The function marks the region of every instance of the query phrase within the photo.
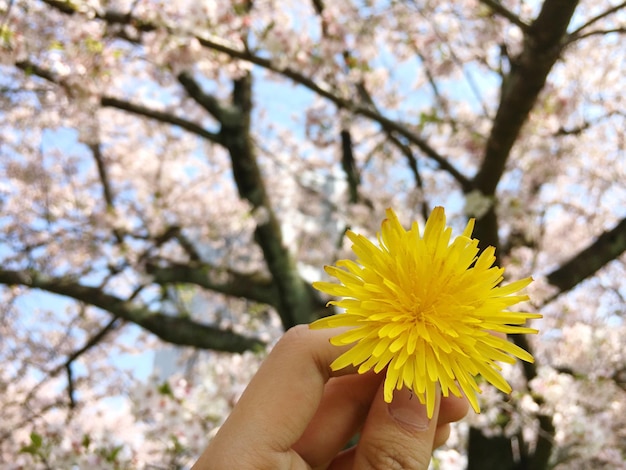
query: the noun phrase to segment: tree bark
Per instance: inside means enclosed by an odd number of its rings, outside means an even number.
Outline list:
[[[473,190],[478,190],[483,196],[493,197],[503,174],[513,146],[538,99],[539,94],[544,87],[548,75],[559,58],[564,46],[568,26],[579,0],[545,0],[538,16],[528,28],[523,28],[524,36],[524,46],[522,52],[512,60],[510,72],[504,77],[501,89],[501,99],[487,143],[483,160],[473,182]],[[495,470],[512,470],[523,462],[515,462],[510,452],[512,443],[509,439],[489,437],[480,434],[480,430],[471,430],[468,451],[468,469]],[[488,246],[500,247],[497,207],[493,206],[477,221],[474,236],[479,239],[482,250]],[[551,418],[547,416],[539,420],[540,434],[550,441],[554,431]],[[533,470],[541,470],[547,467],[547,458],[543,458],[545,453],[549,457],[550,449],[537,448],[542,454],[530,459],[533,464]],[[533,378],[526,375],[528,382]]]
[[[620,255],[626,251],[626,218],[618,223],[613,229],[603,232],[596,240],[558,268],[547,275],[548,282],[559,289],[559,293],[565,292],[571,289],[587,278],[592,275],[612,260],[617,259]]]
[[[39,289],[71,298],[99,308],[110,313],[115,316],[144,328],[165,341],[174,344],[219,351],[240,353],[249,350],[261,349],[266,345],[261,340],[236,333],[229,329],[222,329],[183,317],[173,316],[149,310],[146,306],[105,293],[99,288],[83,285],[72,279],[51,277],[34,271],[22,271],[0,270],[0,283],[8,285],[19,285]]]

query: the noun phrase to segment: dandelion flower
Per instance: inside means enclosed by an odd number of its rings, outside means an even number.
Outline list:
[[[317,320],[310,325],[312,329],[343,327],[351,327],[331,339],[333,345],[354,345],[331,364],[333,371],[351,365],[357,367],[360,374],[373,369],[376,374],[386,368],[384,400],[391,403],[394,389],[409,388],[426,405],[429,417],[433,416],[438,384],[443,395],[466,396],[475,411],[480,412],[477,395],[481,390],[475,378],[479,375],[505,393],[510,393],[511,387],[501,375],[498,362],[514,363],[516,358],[533,363],[533,357],[526,351],[494,333],[538,333],[535,329],[523,326],[528,319],[541,318],[540,314],[508,311],[508,307],[529,299],[526,295],[517,294],[533,280],[527,278],[501,286],[504,269],[495,266],[495,248],[488,247],[479,254],[478,240],[471,238],[475,220],[470,220],[462,234],[450,242],[452,229],[447,227],[444,209],[437,206],[429,216],[422,235],[416,221],[408,231],[403,228],[393,210],[388,209],[378,237],[378,246],[363,236],[352,232],[347,233],[358,260],[341,260],[325,269],[328,274],[338,279],[341,283],[317,282],[312,285],[320,291],[343,298],[328,303],[344,310],[340,313]]]

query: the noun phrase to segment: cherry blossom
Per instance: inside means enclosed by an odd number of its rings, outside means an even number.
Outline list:
[[[463,421],[433,459],[434,468],[474,468],[485,449],[511,450],[495,468],[624,468],[626,381],[624,343],[626,192],[623,36],[626,30],[626,4],[616,1],[496,0],[425,1],[158,0],[0,0],[0,359],[4,365],[0,373],[0,462],[8,468],[187,468],[228,414],[264,355],[285,329],[330,313],[310,282],[324,279],[323,265],[351,256],[346,229],[373,237],[388,207],[402,219],[423,222],[434,206],[445,206],[450,225],[458,231],[474,216],[481,249],[493,244],[508,279],[534,277],[527,309],[544,314],[533,326],[542,332],[527,344],[537,363],[502,369],[515,391],[507,397],[485,386],[479,399],[483,413]],[[177,365],[166,373],[139,371],[136,362],[156,352],[171,351]]]

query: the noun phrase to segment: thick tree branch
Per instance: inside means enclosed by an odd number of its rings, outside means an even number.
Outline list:
[[[544,87],[548,75],[561,54],[568,25],[579,0],[545,0],[538,16],[529,28],[524,31],[524,46],[522,51],[512,62],[511,72],[503,79],[501,99],[491,132],[487,142],[484,159],[474,181],[474,187],[487,197],[492,197],[502,176],[513,145],[537,100],[539,94]],[[478,222],[474,234],[481,242],[481,248],[490,245],[499,247],[498,221],[494,204]],[[541,436],[534,454],[530,459],[539,466],[533,468],[545,468],[552,444],[554,429],[551,417],[545,416],[539,420],[539,432]],[[526,381],[532,380],[536,375],[535,364],[523,364]],[[517,336],[512,338],[515,343],[532,353],[532,349],[525,337]],[[487,469],[503,468],[499,464],[483,467]]]
[[[157,26],[153,24],[132,16],[130,12],[126,13],[114,10],[106,10],[102,11],[95,9],[90,11],[90,12],[94,17],[111,24],[131,25],[136,29],[143,32],[148,32],[156,30]],[[71,16],[80,12],[79,5],[76,4],[68,0],[40,0],[44,3],[67,15]]]
[[[175,235],[180,245],[183,249],[191,261],[192,262],[201,262],[201,257],[193,242],[183,233],[180,231]]]
[[[153,263],[147,263],[146,268],[147,273],[153,276],[153,281],[160,285],[183,283],[193,284],[204,288],[230,296],[244,298],[249,300],[274,306],[278,304],[278,292],[270,279],[257,274],[243,274],[228,270],[220,270],[207,264],[193,263],[191,265],[171,264],[165,267],[161,267]]]
[[[559,289],[559,294],[568,291],[593,274],[609,262],[617,258],[626,251],[626,218],[621,221],[612,229],[603,233],[591,244],[585,248],[568,261],[547,275],[548,282]]]
[[[223,123],[227,116],[228,112],[219,102],[215,97],[203,91],[200,86],[190,73],[186,72],[183,72],[178,75],[178,80],[185,89],[188,95],[199,104],[215,118],[218,122]],[[237,119],[239,116],[235,116]]]
[[[0,283],[8,285],[19,285],[39,289],[71,298],[94,306],[109,312],[115,316],[144,328],[165,341],[174,344],[228,352],[243,352],[247,350],[253,350],[264,347],[264,343],[257,339],[244,336],[236,333],[231,330],[225,330],[194,321],[187,318],[171,316],[149,310],[146,306],[108,294],[97,288],[83,285],[70,278],[57,278],[29,270],[18,271],[0,270]]]
[[[101,146],[99,143],[89,144],[89,147],[95,160],[103,191],[103,196],[108,210],[114,209],[114,201],[106,166],[102,152]]]
[[[44,79],[54,84],[58,85],[62,85],[61,80],[52,72],[44,68],[43,68],[32,62],[27,60],[23,60],[15,63],[16,67],[17,67],[23,71],[28,75],[34,75]]]
[[[65,0],[41,0],[45,3],[66,14],[71,15],[77,12],[77,8],[74,4],[69,1]]]
[[[100,98],[102,107],[110,107],[129,112],[141,116],[156,120],[160,122],[174,125],[215,143],[222,144],[218,134],[208,131],[202,127],[195,123],[173,115],[169,113],[152,109],[147,107],[109,96],[104,96]]]
[[[527,32],[524,43],[524,48],[520,55],[514,59],[512,69],[503,82],[501,100],[487,144],[485,155],[480,169],[475,178],[475,185],[484,195],[493,195],[502,175],[512,147],[537,100],[538,95],[543,88],[548,75],[561,53],[562,43],[567,27],[579,0],[546,0],[539,15]]]
[[[360,179],[353,152],[353,145],[350,130],[344,129],[340,132],[341,142],[342,156],[341,160],[342,168],[346,176],[349,190],[349,202],[353,204],[357,203],[359,198],[358,191],[358,187],[360,183]]]
[[[176,116],[170,113],[153,109],[117,98],[108,96],[102,96],[100,101],[103,107],[110,107],[155,120],[160,122],[177,126],[203,138],[215,143],[221,143],[218,134],[208,131],[198,124]],[[52,72],[30,61],[18,61],[15,65],[26,73],[35,75],[63,88],[68,90],[68,87],[64,80],[57,76]]]
[[[285,328],[313,320],[312,313],[319,308],[321,303],[317,295],[303,280],[299,275],[295,263],[283,243],[279,223],[271,207],[257,163],[250,135],[250,115],[252,107],[251,91],[251,75],[235,81],[232,104],[227,113],[222,112],[228,108],[222,107],[221,120],[222,125],[219,134],[210,133],[196,125],[162,112],[153,110],[110,97],[103,97],[100,103],[104,106],[109,106],[179,126],[195,132],[214,142],[222,144],[228,149],[231,156],[234,177],[240,196],[251,203],[259,220],[255,233],[255,238],[262,250],[270,272],[277,287],[279,294],[277,309]],[[97,17],[112,24],[116,23],[132,25],[141,22],[130,15],[116,15],[97,13]],[[194,89],[190,77],[184,77],[182,82],[191,96],[201,100],[211,109],[215,102],[209,104],[199,89]],[[156,327],[147,319],[136,319],[135,323],[144,322],[143,326],[150,330]],[[55,2],[47,3],[54,7],[59,7]],[[172,322],[170,318],[165,317],[163,322]]]
[[[224,144],[230,154],[234,178],[240,197],[246,200],[252,205],[254,214],[258,221],[255,231],[255,240],[261,248],[278,293],[276,307],[285,329],[300,323],[309,323],[312,319],[312,312],[319,307],[321,302],[301,277],[288,249],[284,246],[280,226],[270,202],[256,157],[256,153],[250,134],[252,103],[252,76],[249,74],[234,82],[232,97],[232,104],[242,116],[238,123],[224,123],[220,133]]]
[[[473,187],[487,197],[492,197],[503,174],[512,148],[537,100],[539,94],[544,87],[548,75],[561,54],[568,25],[579,0],[545,0],[538,16],[529,28],[525,30],[524,46],[522,52],[512,60],[512,69],[503,80],[500,102],[486,146],[484,158],[473,182]],[[477,221],[475,235],[481,242],[481,247],[492,246],[499,246],[498,225],[495,209],[493,205],[481,219]]]
[[[530,26],[530,25],[526,23],[514,13],[506,8],[499,0],[480,0],[480,2],[487,6],[496,13],[501,16],[505,18],[520,28],[522,31],[526,31]]]
[[[74,391],[75,393],[75,388],[72,368],[72,364],[70,363],[63,364],[67,374],[67,380],[68,384],[67,389],[69,404],[69,409],[74,409],[76,406],[76,401]]]

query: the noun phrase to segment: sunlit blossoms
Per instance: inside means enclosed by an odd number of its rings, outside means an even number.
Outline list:
[[[474,223],[471,219],[462,233],[451,242],[451,228],[447,227],[443,207],[433,209],[422,234],[416,221],[408,231],[403,228],[393,210],[389,209],[378,237],[378,246],[361,235],[348,232],[357,261],[339,260],[336,266],[326,266],[326,272],[342,283],[316,282],[313,286],[321,291],[344,298],[328,303],[344,309],[343,313],[318,320],[312,324],[312,328],[351,327],[330,340],[333,345],[355,345],[332,363],[331,368],[336,371],[350,365],[358,367],[358,373],[364,373],[372,369],[377,373],[386,368],[384,401],[391,402],[394,389],[410,388],[427,407],[429,416],[433,416],[438,383],[444,395],[466,396],[476,412],[480,411],[476,394],[481,392],[477,379],[478,374],[505,393],[509,393],[512,387],[501,377],[498,362],[515,363],[515,357],[532,363],[533,358],[529,353],[494,333],[538,333],[535,329],[523,326],[527,320],[542,317],[535,313],[508,311],[508,307],[529,299],[518,292],[533,280],[527,278],[502,286],[503,269],[494,265],[495,249],[491,246],[479,254],[478,240],[471,238]]]
[[[475,238],[495,246],[507,280],[496,284],[499,269],[469,260],[479,255],[469,236],[453,242],[459,228],[426,265],[445,264],[433,270],[354,237],[364,253],[356,267],[336,267],[346,307],[338,309],[356,337],[337,354],[362,346],[357,367],[379,368],[381,380],[389,373],[387,396],[406,378],[425,400],[433,386],[477,398],[483,412],[458,425],[432,464],[441,470],[519,468],[532,461],[535,470],[590,468],[626,469],[626,320],[626,256],[618,243],[626,223],[626,167],[624,163],[625,1],[375,1],[0,0],[0,392],[0,468],[172,468],[189,466],[227,414],[256,367],[256,359],[198,359],[197,347],[230,354],[273,343],[285,328],[317,318],[326,298],[309,288],[323,265],[345,257],[346,227],[368,236],[380,229],[381,209],[392,206],[408,230],[410,211],[428,216],[427,206],[444,205],[449,222],[475,216]],[[530,345],[536,368],[500,362],[501,356],[516,357],[507,343],[484,335],[495,326],[541,328],[542,335]],[[523,291],[545,318],[532,324],[502,323],[520,292],[505,283],[531,276],[536,280]],[[146,384],[154,353],[177,344],[184,361]],[[515,392],[505,395],[481,377],[502,376]],[[394,241],[392,252],[427,253],[425,238],[410,250]],[[391,324],[420,325],[378,335],[392,310]],[[457,276],[457,289],[441,280],[443,270]],[[362,284],[376,286],[381,292],[356,293]],[[504,457],[491,464],[482,458],[487,451]],[[401,240],[421,237],[396,229]],[[468,445],[470,432],[481,438]]]

